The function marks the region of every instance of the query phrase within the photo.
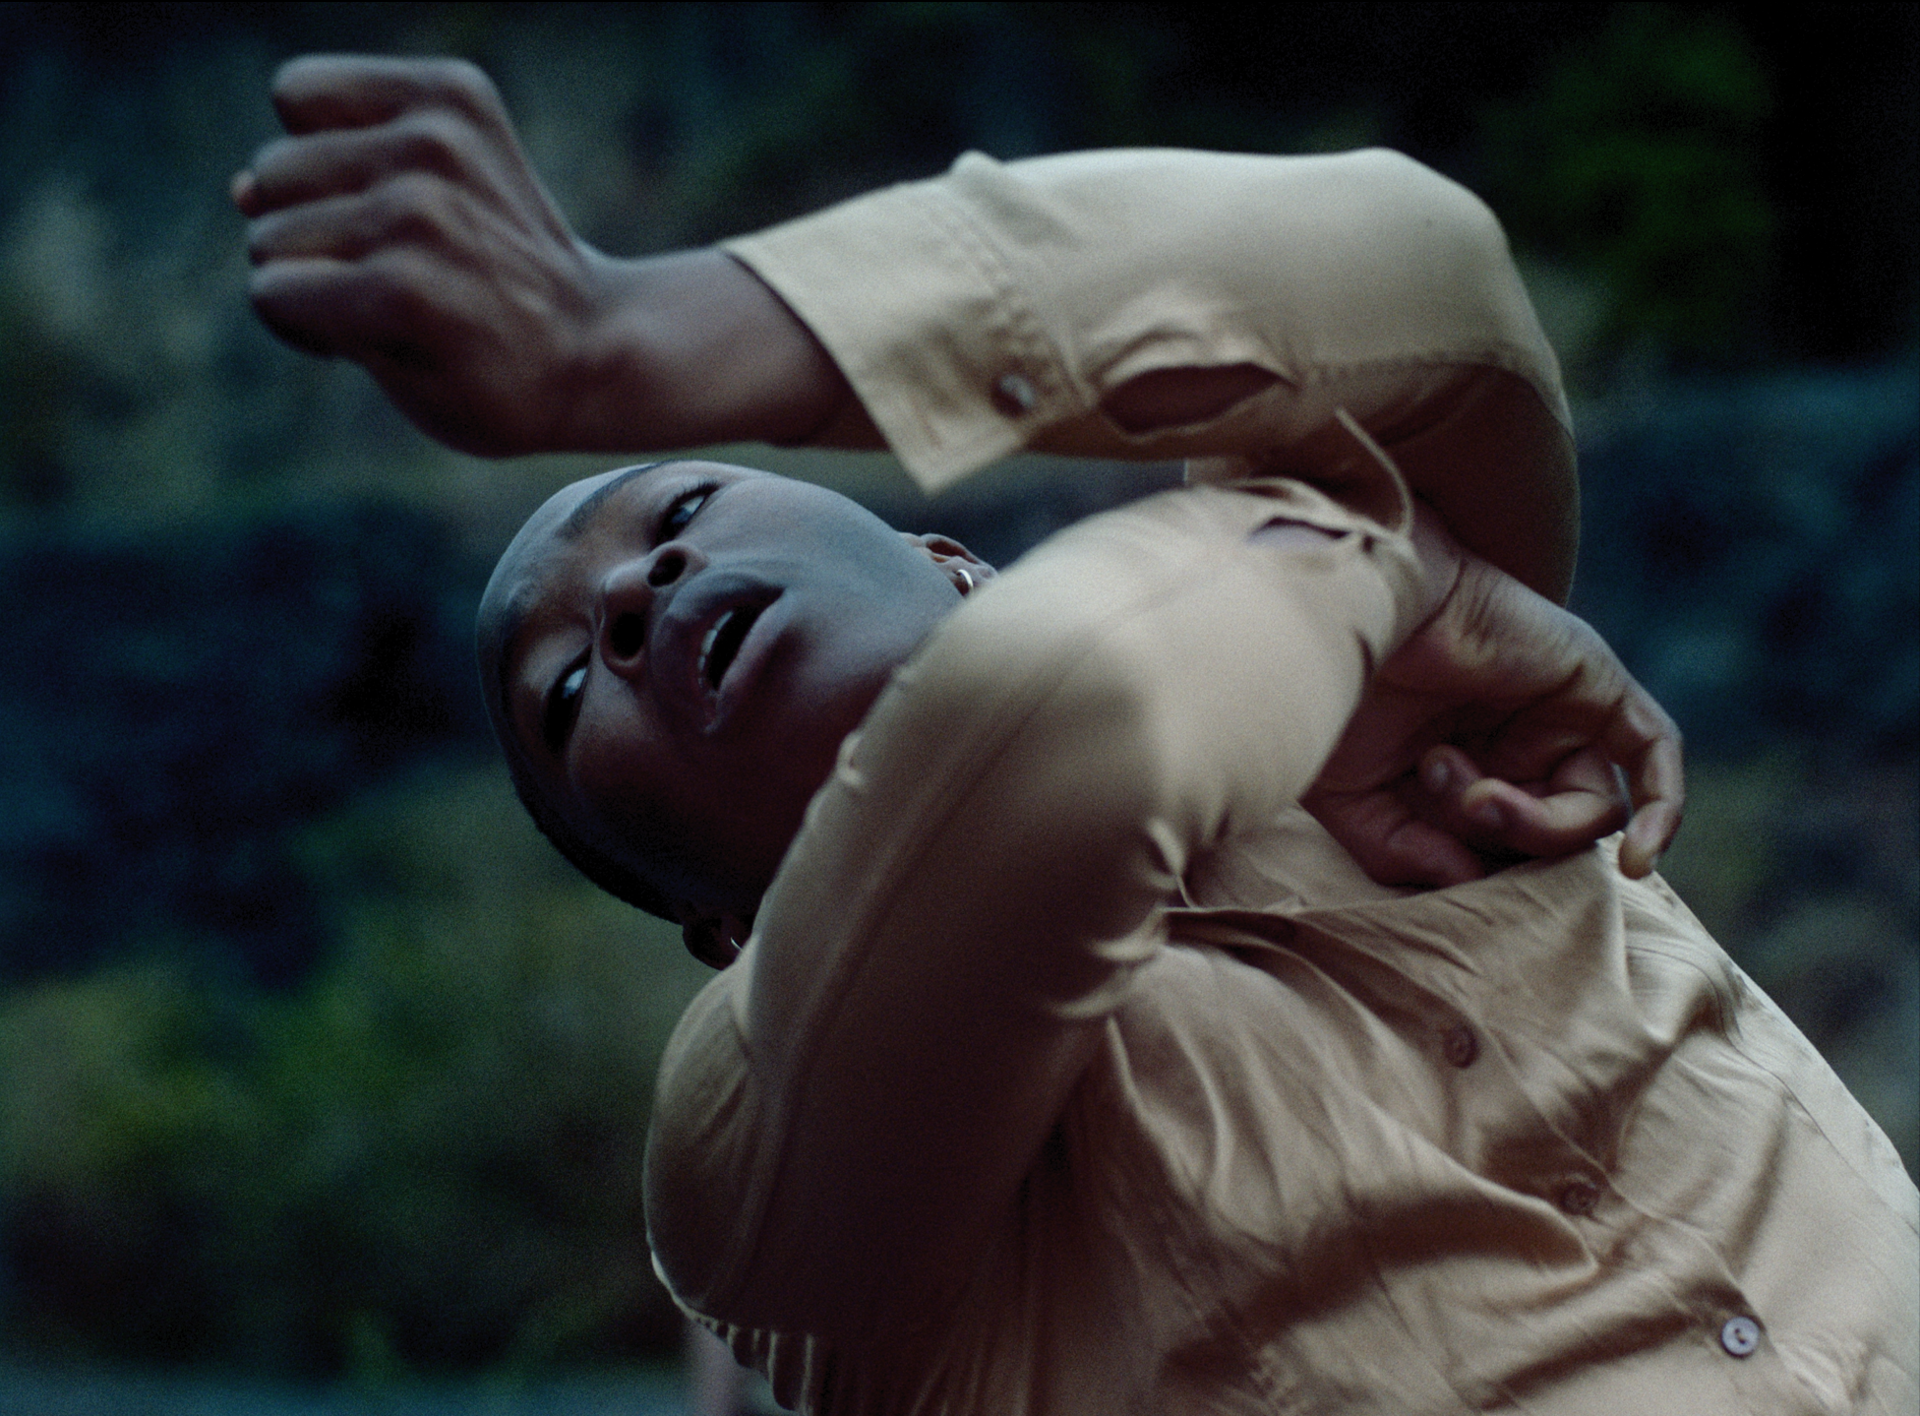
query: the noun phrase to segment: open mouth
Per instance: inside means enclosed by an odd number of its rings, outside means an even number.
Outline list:
[[[729,610],[705,632],[699,651],[699,671],[709,690],[717,692],[745,639],[764,609],[765,605],[745,605]]]
[[[753,700],[755,681],[775,657],[790,616],[783,612],[768,613],[783,602],[783,589],[751,576],[707,570],[669,596],[662,608],[650,663],[656,689],[688,727],[704,735],[723,731],[733,715]]]

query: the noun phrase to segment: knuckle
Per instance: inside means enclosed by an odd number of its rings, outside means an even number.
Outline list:
[[[445,85],[476,94],[490,92],[492,88],[491,80],[478,66],[467,60],[459,58],[444,58],[434,62],[439,77]]]
[[[425,169],[450,178],[459,177],[467,167],[466,150],[470,137],[470,129],[463,122],[441,110],[429,110],[409,115],[400,126],[396,136],[400,161],[412,167]]]
[[[270,93],[276,99],[293,99],[306,89],[327,63],[321,56],[299,56],[285,61],[276,70],[270,85]]]
[[[431,84],[437,101],[476,121],[488,122],[503,110],[495,85],[479,67],[464,59],[442,59],[431,61]]]
[[[440,231],[445,189],[443,182],[437,176],[417,171],[408,171],[388,179],[368,194],[364,228],[369,239],[386,241],[430,239]]]
[[[276,189],[293,179],[304,164],[307,151],[306,140],[281,136],[263,145],[253,157],[250,169],[265,195],[278,196]]]
[[[382,182],[375,190],[374,196],[377,211],[388,220],[405,220],[418,218],[439,205],[445,187],[438,175],[410,168]]]
[[[283,63],[275,73],[270,89],[273,101],[284,112],[291,108],[297,108],[315,99],[351,90],[358,84],[364,84],[375,61],[343,55],[312,54],[295,57]]]
[[[384,217],[394,215],[426,205],[431,201],[431,192],[438,180],[432,175],[414,168],[407,168],[387,176],[369,189],[367,196],[372,210]]]
[[[471,62],[455,56],[437,55],[412,58],[403,61],[416,83],[424,89],[443,90],[472,82],[474,77],[482,73]]]
[[[297,146],[297,140],[283,135],[270,140],[259,147],[252,158],[251,165],[256,175],[272,172],[286,165]]]

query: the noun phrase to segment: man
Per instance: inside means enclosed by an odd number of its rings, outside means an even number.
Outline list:
[[[525,169],[492,89],[468,68],[334,60],[291,65],[276,92],[294,141],[265,150],[235,189],[250,216],[261,314],[298,345],[360,358],[423,427],[473,450],[670,445],[749,437],[890,445],[931,486],[1016,447],[1197,459],[1201,486],[1077,527],[1000,577],[938,537],[901,540],[840,505],[740,469],[680,462],[582,484],[543,507],[502,561],[482,617],[488,694],[523,793],[561,845],[622,894],[679,916],[700,953],[734,961],[688,1012],[665,1063],[647,1186],[657,1259],[680,1299],[806,1410],[1897,1410],[1913,1400],[1914,1193],[1891,1150],[1801,1040],[1647,873],[1679,816],[1675,736],[1587,631],[1518,581],[1557,597],[1572,571],[1572,460],[1557,376],[1489,215],[1461,191],[1388,154],[1296,162],[1153,153],[985,162],[711,251],[614,263],[575,242]],[[1639,808],[1617,853],[1575,849],[1611,824],[1606,763],[1627,767]],[[1489,870],[1486,850],[1565,858]],[[1305,801],[1351,856],[1290,806]]]

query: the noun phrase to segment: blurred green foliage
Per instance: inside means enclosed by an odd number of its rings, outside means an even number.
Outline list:
[[[1920,953],[1916,950],[1915,923],[1920,916],[1920,821],[1911,771],[1837,771],[1811,744],[1783,744],[1735,761],[1691,760],[1687,822],[1660,872],[1755,981],[1784,1007],[1893,1141],[1911,1174],[1920,1174]]]
[[[678,1327],[647,1260],[639,1193],[640,1159],[658,1056],[674,1018],[707,973],[683,954],[675,932],[585,887],[537,838],[495,772],[464,774],[367,804],[313,829],[305,849],[312,875],[342,911],[339,950],[296,992],[243,998],[175,968],[129,964],[16,992],[0,1008],[0,1187],[9,1215],[22,1340],[41,1349],[234,1362],[280,1370],[361,1375],[477,1366],[528,1372],[562,1360],[612,1360],[671,1346]]]
[[[1619,6],[1595,42],[1564,55],[1532,94],[1490,107],[1486,119],[1487,191],[1520,249],[1573,268],[1594,287],[1596,304],[1586,336],[1594,347],[1562,354],[1617,354],[1627,345],[1688,356],[1737,354],[1737,341],[1758,337],[1763,308],[1755,295],[1773,275],[1773,212],[1762,169],[1761,137],[1773,103],[1770,81],[1753,46],[1733,17],[1714,10],[1638,4]]]
[[[1725,370],[1762,358],[1886,359],[1915,341],[1914,9],[1852,5],[1771,12],[1728,5],[1348,5],[1278,6],[1237,16],[1160,4],[0,6],[0,537],[33,555],[46,533],[194,537],[302,501],[374,494],[425,511],[478,553],[495,551],[534,503],[600,459],[534,459],[502,472],[444,452],[409,430],[359,371],[280,349],[247,310],[241,222],[225,202],[228,175],[275,132],[266,87],[278,61],[313,48],[461,54],[494,73],[558,202],[588,238],[622,254],[672,247],[781,219],[875,184],[933,173],[968,145],[1005,157],[1113,143],[1282,151],[1389,142],[1482,190],[1507,222],[1549,324],[1592,398],[1642,399],[1648,366]],[[106,966],[0,992],[0,1307],[19,1346],[387,1380],[410,1371],[480,1366],[513,1372],[659,1349],[675,1330],[645,1253],[636,1186],[656,1056],[700,974],[666,928],[590,891],[535,837],[496,771],[407,761],[348,784],[358,803],[288,828],[329,952],[297,987],[265,996],[220,972],[210,940],[155,928],[103,944]],[[1740,764],[1695,763],[1696,809],[1671,874],[1836,1061],[1916,1163],[1912,756],[1836,773],[1810,737]],[[873,462],[781,457],[810,476],[898,488]],[[1,797],[8,849],[31,847],[32,803]],[[221,857],[162,840],[127,845],[191,863]],[[174,813],[187,823],[206,784],[184,772]],[[28,713],[27,689],[0,700],[0,728]],[[267,747],[236,738],[216,746],[241,763]],[[37,693],[44,663],[7,666]],[[150,788],[151,760],[120,774]],[[22,780],[46,758],[16,750]]]

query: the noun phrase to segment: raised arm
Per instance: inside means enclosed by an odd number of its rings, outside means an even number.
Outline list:
[[[1465,190],[1390,152],[1292,160],[1154,151],[1047,158],[1006,166],[970,157],[941,179],[887,190],[722,248],[616,261],[573,236],[527,165],[498,96],[478,69],[456,62],[320,56],[291,62],[277,78],[273,97],[291,136],[263,149],[233,187],[248,216],[254,302],[268,324],[297,347],[360,360],[421,428],[473,453],[658,449],[753,439],[891,446],[930,489],[1021,446],[1132,458],[1188,457],[1205,480],[1283,471],[1359,500],[1382,495],[1381,469],[1359,443],[1380,449],[1465,546],[1554,600],[1566,593],[1576,542],[1574,463],[1557,371],[1490,212]],[[1535,819],[1505,841],[1514,850],[1545,840]],[[1362,859],[1384,858],[1335,826]],[[1591,811],[1569,839],[1600,829]],[[1419,865],[1411,878],[1452,878]]]
[[[572,234],[527,163],[498,94],[479,69],[459,61],[317,56],[292,61],[277,75],[272,96],[289,136],[265,146],[233,183],[233,199],[248,217],[253,303],[267,325],[296,348],[360,361],[423,431],[462,450],[493,457],[552,450],[625,452],[745,440],[798,441],[840,413],[851,397],[831,358],[764,284],[716,249],[618,261],[591,248]]]
[[[1338,408],[1359,422],[1468,547],[1555,599],[1569,584],[1577,530],[1572,452],[1556,367],[1489,211],[1465,190],[1390,152],[1290,160],[1156,151],[1072,155],[1003,166],[971,157],[942,179],[889,190],[725,248],[619,261],[593,250],[571,233],[526,163],[497,93],[477,68],[456,62],[318,56],[291,62],[277,77],[273,97],[290,136],[264,148],[233,186],[250,226],[254,302],[267,323],[297,347],[360,360],[417,424],[457,448],[492,455],[559,449],[629,451],[752,439],[875,445],[874,423],[924,484],[935,488],[1021,446],[1130,458],[1233,456],[1311,479],[1335,474],[1344,443],[1330,432]]]
[[[1468,548],[1554,599],[1565,596],[1577,537],[1573,447],[1558,372],[1491,212],[1468,192],[1407,158],[1381,150],[1302,159],[1143,149],[1063,155],[1003,165],[971,154],[940,179],[891,188],[725,246],[766,280],[827,347],[889,445],[929,491],[1020,448],[1133,459],[1187,458],[1203,481],[1279,472],[1345,492],[1378,473],[1354,452],[1357,427]],[[887,279],[848,282],[847,270],[886,270]]]
[[[646,1176],[649,1224],[658,1259],[677,1293],[699,1310],[742,1325],[855,1336],[937,1313],[977,1266],[1113,1012],[1161,943],[1165,905],[1190,862],[1245,820],[1263,820],[1304,790],[1359,699],[1369,659],[1384,658],[1452,576],[1402,536],[1358,531],[1306,546],[1269,544],[1255,533],[1275,517],[1357,528],[1359,519],[1297,485],[1259,493],[1208,489],[1162,497],[1078,525],[1019,563],[947,621],[882,697],[821,794],[763,906],[752,943],[683,1019],[664,1065]]]

